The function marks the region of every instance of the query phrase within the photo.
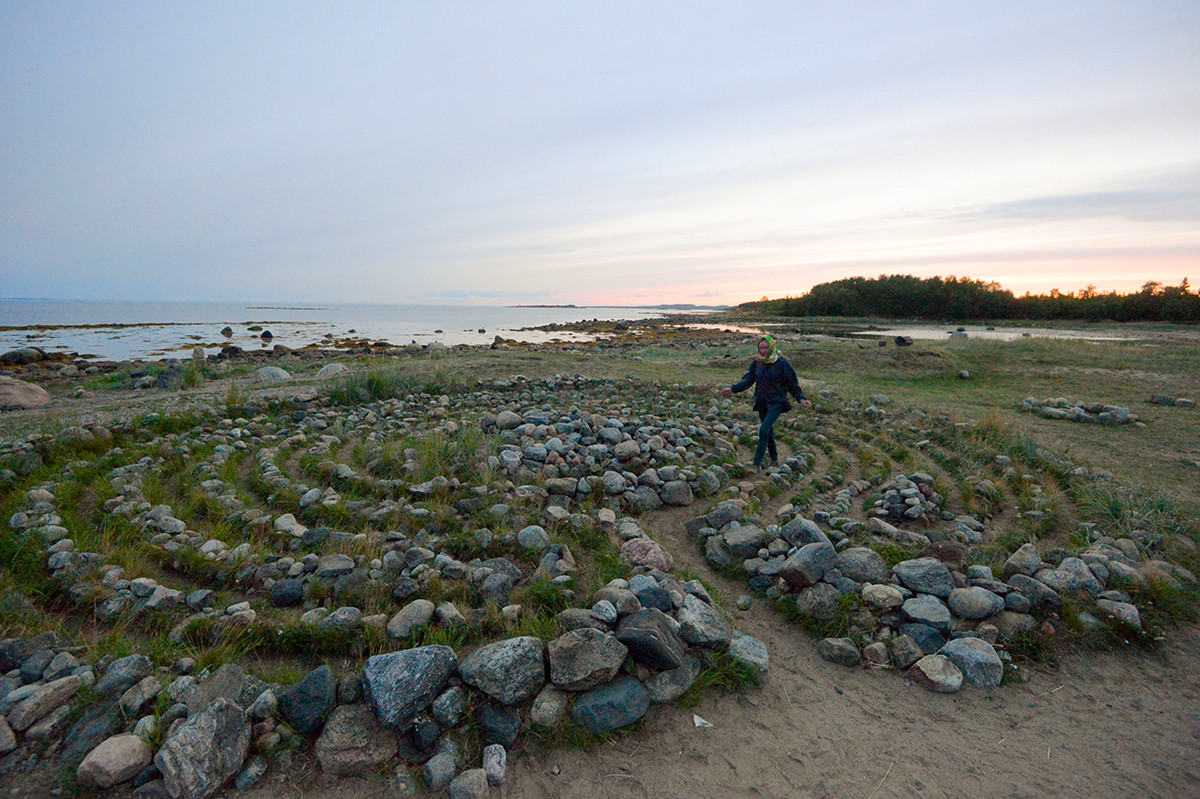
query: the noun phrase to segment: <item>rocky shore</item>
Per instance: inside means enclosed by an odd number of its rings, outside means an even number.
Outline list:
[[[139,376],[137,366],[26,361],[10,371],[25,379],[48,375],[58,398],[76,393],[52,382],[115,375],[153,402],[180,390],[192,370],[233,370],[246,390],[200,400],[183,414],[135,410],[0,442],[5,578],[12,591],[0,606],[7,637],[0,645],[0,772],[9,779],[51,773],[85,789],[121,788],[141,797],[200,797],[288,780],[306,756],[328,775],[385,774],[398,796],[434,789],[470,798],[497,792],[526,740],[599,740],[710,686],[745,689],[768,679],[771,654],[763,640],[737,631],[739,609],[763,601],[814,634],[820,658],[848,667],[889,670],[932,692],[1004,688],[1040,650],[1070,636],[1117,637],[1151,644],[1160,631],[1163,593],[1187,596],[1196,590],[1187,535],[1164,525],[1124,527],[1082,523],[1060,536],[1056,519],[1114,483],[1107,471],[993,437],[974,426],[874,397],[859,399],[821,390],[813,413],[781,422],[782,463],[755,475],[743,467],[755,430],[753,414],[707,387],[571,373],[458,380],[443,386],[421,385],[378,369],[409,356],[389,352],[375,365],[331,363],[323,355],[267,351],[169,365]],[[716,333],[667,335],[660,347],[712,347]],[[713,574],[745,580],[746,595],[724,598],[711,587]],[[691,547],[713,571],[698,574],[679,567],[680,547]],[[293,370],[308,360],[307,383],[296,385]],[[617,339],[594,345],[618,351],[634,342]]]

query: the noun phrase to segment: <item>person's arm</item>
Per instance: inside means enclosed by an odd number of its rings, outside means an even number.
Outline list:
[[[748,389],[755,383],[756,377],[756,365],[752,362],[743,378],[729,388],[732,393],[739,393]]]
[[[811,403],[806,399],[798,382],[798,378],[790,363],[784,360],[783,364],[784,368],[784,380],[786,389],[804,408],[812,408]]]

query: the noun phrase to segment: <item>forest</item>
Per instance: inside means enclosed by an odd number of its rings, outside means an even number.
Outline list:
[[[1146,282],[1139,291],[1125,294],[1098,291],[1093,285],[1076,292],[1063,293],[1055,289],[1044,295],[1025,294],[1018,297],[998,283],[952,276],[923,278],[907,275],[882,275],[876,278],[855,277],[819,284],[802,296],[760,300],[741,304],[739,310],[781,316],[828,316],[910,318],[937,320],[1006,320],[1157,321],[1183,323],[1200,323],[1200,295],[1191,290],[1186,277],[1178,286],[1167,286],[1155,281]]]

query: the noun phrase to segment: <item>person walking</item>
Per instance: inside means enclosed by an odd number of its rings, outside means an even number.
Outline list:
[[[721,390],[721,395],[727,398],[754,386],[754,407],[760,418],[759,436],[753,463],[755,469],[760,468],[765,455],[769,455],[771,465],[777,465],[778,459],[773,427],[779,416],[792,408],[787,398],[790,393],[805,409],[811,409],[812,405],[804,396],[794,370],[790,364],[779,352],[773,337],[767,333],[758,341],[758,352],[742,379],[731,386]]]

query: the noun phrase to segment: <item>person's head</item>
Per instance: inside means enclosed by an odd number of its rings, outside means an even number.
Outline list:
[[[777,360],[779,356],[773,336],[766,334],[758,341],[757,353],[756,357],[758,361],[765,363],[772,363]]]

